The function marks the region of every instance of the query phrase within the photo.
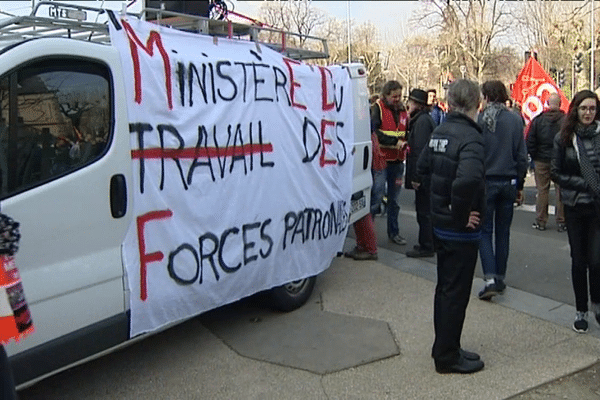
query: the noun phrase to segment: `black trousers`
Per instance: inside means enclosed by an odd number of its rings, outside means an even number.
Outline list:
[[[415,202],[416,216],[419,227],[418,241],[421,249],[429,251],[429,250],[433,250],[434,246],[433,241],[433,231],[431,215],[430,196],[430,192],[429,187],[422,186],[417,190],[415,190]]]
[[[588,312],[588,300],[591,296],[591,302],[600,304],[600,217],[592,204],[588,206],[579,206],[573,207],[565,206],[565,220],[567,227],[567,232],[569,240],[572,263],[572,282],[575,296],[576,308],[577,311]],[[588,296],[588,281],[589,282],[589,298]]]
[[[432,350],[432,355],[437,366],[448,366],[456,363],[459,358],[460,341],[468,303],[470,298],[474,272],[478,255],[479,242],[469,242],[447,241],[436,238],[437,264],[437,282],[434,300],[434,321],[435,339]]]
[[[0,346],[0,400],[16,400],[17,398],[15,389],[15,385],[10,364],[5,350],[3,346]]]

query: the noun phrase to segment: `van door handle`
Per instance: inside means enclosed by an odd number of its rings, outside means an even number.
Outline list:
[[[126,180],[124,175],[120,174],[117,174],[112,176],[110,184],[110,193],[111,213],[114,218],[120,218],[126,215],[127,207],[127,199]]]

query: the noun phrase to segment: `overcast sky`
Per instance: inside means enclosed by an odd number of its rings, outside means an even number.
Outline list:
[[[408,21],[416,9],[423,6],[418,0],[390,1],[373,0],[369,1],[329,1],[311,0],[314,6],[323,10],[332,16],[345,21],[347,20],[348,10],[348,6],[350,13],[350,19],[359,24],[370,21],[379,27],[383,36],[389,34],[402,36],[409,30]],[[252,1],[244,0],[229,0],[234,6],[236,11],[249,16],[254,17],[258,17],[258,9],[263,1],[257,0]]]
[[[312,0],[313,5],[325,11],[330,15],[346,22],[349,8],[350,18],[359,24],[370,20],[379,27],[383,38],[389,35],[394,38],[403,37],[405,32],[409,31],[408,21],[414,10],[421,6],[418,0],[398,1],[325,1]],[[263,0],[226,0],[228,4],[232,4],[236,12],[255,18],[258,17],[258,10]],[[18,15],[30,14],[32,0],[12,1],[0,0],[0,11]],[[106,0],[70,1],[65,1],[97,7],[102,5],[106,8],[120,10],[123,3],[129,4],[131,0],[124,1],[118,0]],[[141,7],[142,0],[136,0],[131,10],[137,13]]]

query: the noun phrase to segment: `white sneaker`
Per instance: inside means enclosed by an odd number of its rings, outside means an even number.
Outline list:
[[[407,243],[406,239],[401,236],[398,234],[391,238],[390,239],[391,241],[399,245],[406,245]]]

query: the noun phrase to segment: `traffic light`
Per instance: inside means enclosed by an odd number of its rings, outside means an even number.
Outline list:
[[[582,52],[578,52],[575,56],[573,63],[574,63],[574,70],[577,74],[578,73],[582,72],[583,68],[582,63],[583,54]]]
[[[557,83],[560,88],[561,88],[564,86],[565,82],[565,72],[564,68],[562,68],[558,71],[557,76]]]
[[[558,80],[557,69],[555,67],[551,67],[550,70],[550,72],[551,78],[557,82]]]
[[[524,52],[525,58],[525,62],[526,62],[533,56],[536,61],[538,60],[537,52],[535,50],[533,53],[530,51],[526,51]]]

